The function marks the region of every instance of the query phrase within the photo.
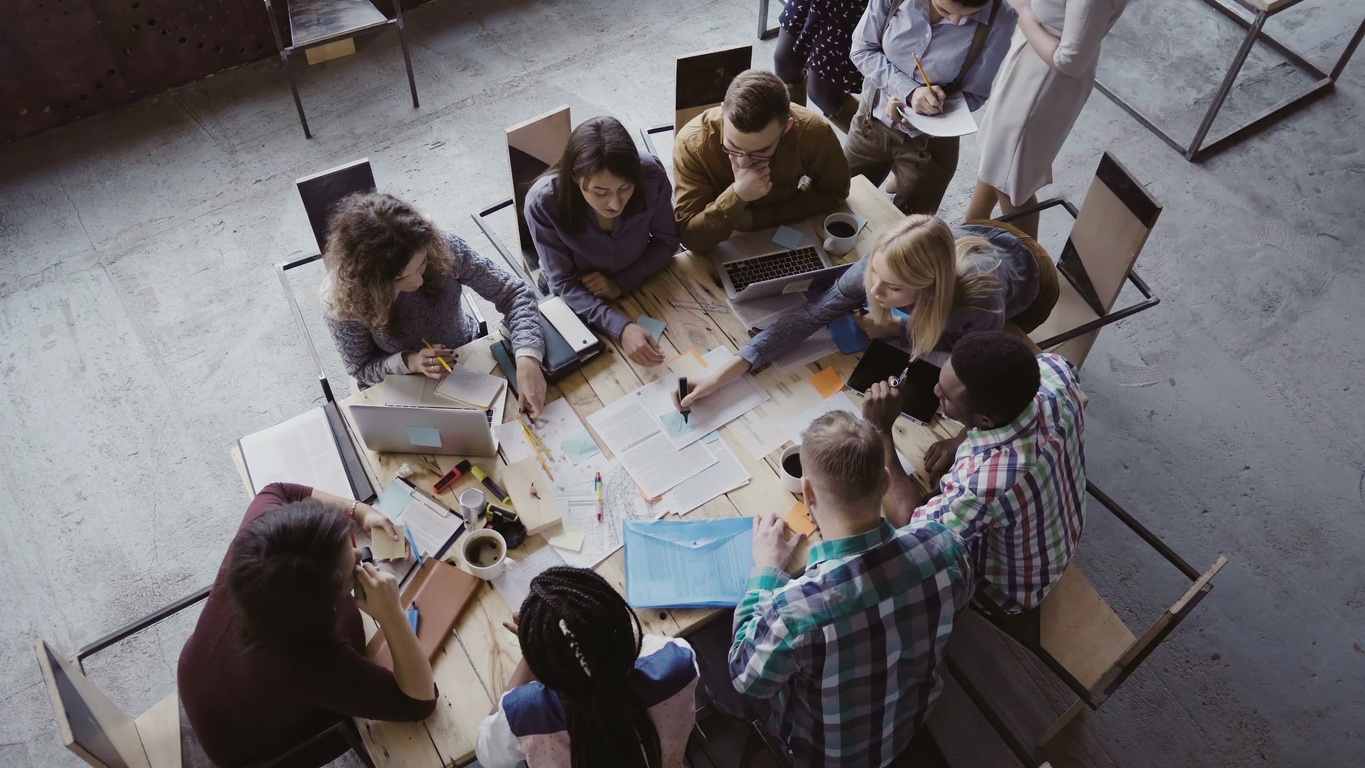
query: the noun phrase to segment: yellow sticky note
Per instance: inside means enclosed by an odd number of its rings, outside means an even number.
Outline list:
[[[783,518],[788,527],[795,533],[807,535],[813,534],[817,530],[816,526],[810,516],[809,511],[805,504],[798,501]]]
[[[693,378],[702,376],[709,367],[696,348],[692,348],[668,364],[670,369],[676,376]]]
[[[823,399],[827,399],[842,390],[844,383],[837,370],[832,367],[827,367],[808,379]]]
[[[371,550],[375,560],[384,561],[390,560],[403,559],[407,557],[407,552],[405,534],[405,527],[403,523],[394,523],[394,527],[399,539],[395,541],[382,529],[375,529],[371,535]]]
[[[584,542],[587,531],[586,527],[567,522],[563,522],[557,531],[551,532],[547,531],[546,542],[557,547],[573,551],[580,551]]]

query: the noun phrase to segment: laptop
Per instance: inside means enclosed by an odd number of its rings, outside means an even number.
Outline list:
[[[474,456],[494,456],[496,451],[487,413],[481,410],[469,408],[395,404],[391,405],[349,405],[350,413],[362,441],[370,451],[380,452]]]
[[[850,376],[847,383],[850,388],[864,394],[873,383],[897,376],[908,367],[909,371],[900,388],[904,399],[903,414],[920,424],[928,425],[937,413],[940,403],[935,391],[940,375],[940,368],[921,359],[912,361],[909,353],[881,340],[873,340]]]
[[[778,229],[736,234],[712,249],[711,258],[728,296],[732,301],[740,302],[784,294],[805,293],[816,283],[842,271],[847,265],[833,266],[814,227],[807,222],[789,226],[802,234],[802,241],[796,249],[787,249],[771,240]]]

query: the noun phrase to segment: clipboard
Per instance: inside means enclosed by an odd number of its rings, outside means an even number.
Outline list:
[[[466,530],[466,522],[461,515],[428,495],[406,478],[395,478],[375,500],[372,506],[395,522],[404,522],[417,548],[425,550],[429,558],[440,559]],[[430,512],[430,517],[422,521],[404,518],[405,513],[415,502]]]
[[[419,618],[416,633],[419,644],[431,662],[435,659],[452,633],[455,623],[480,587],[481,580],[446,562],[427,557],[400,592],[400,604],[405,611],[412,607],[417,607]],[[366,645],[365,654],[369,659],[391,670],[393,666],[391,652],[381,628]]]

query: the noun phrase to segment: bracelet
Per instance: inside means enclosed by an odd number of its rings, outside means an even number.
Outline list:
[[[349,514],[353,517],[359,503],[358,498],[357,500],[353,500],[352,504],[350,508]]]

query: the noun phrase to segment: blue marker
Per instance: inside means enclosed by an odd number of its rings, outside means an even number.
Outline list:
[[[409,608],[406,613],[407,619],[415,634],[416,633],[419,625],[420,617],[418,609],[414,606]]]

